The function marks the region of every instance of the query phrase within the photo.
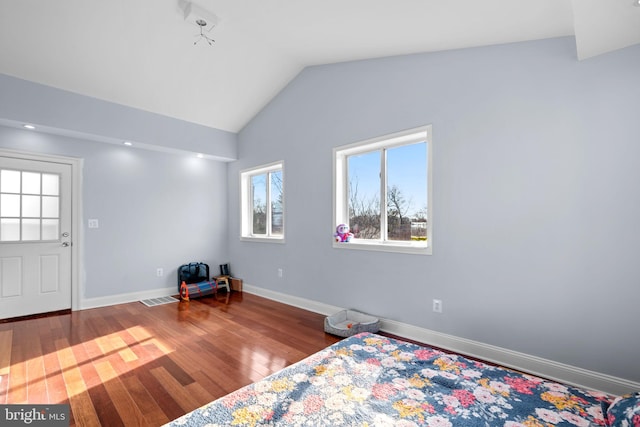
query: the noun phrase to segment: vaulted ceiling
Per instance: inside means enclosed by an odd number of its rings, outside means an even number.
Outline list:
[[[576,59],[582,60],[640,42],[640,7],[634,7],[633,0],[228,0],[193,0],[193,12],[185,18],[185,0],[0,0],[0,73],[92,97],[227,131],[237,132],[306,66],[370,58],[499,44],[564,36],[576,36]],[[197,37],[200,31],[194,20],[199,17],[207,19],[205,34],[216,41],[211,44]]]

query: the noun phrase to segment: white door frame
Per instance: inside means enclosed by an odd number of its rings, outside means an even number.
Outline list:
[[[61,163],[71,165],[71,195],[72,199],[71,214],[71,236],[76,236],[72,238],[71,255],[71,307],[72,311],[81,310],[81,290],[83,287],[80,282],[84,266],[83,261],[83,251],[84,239],[82,223],[82,181],[83,159],[70,157],[37,153],[19,151],[0,148],[0,155],[10,157],[27,160]]]

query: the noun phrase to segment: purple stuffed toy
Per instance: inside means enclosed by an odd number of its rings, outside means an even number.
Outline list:
[[[345,224],[339,224],[336,228],[336,233],[334,233],[334,237],[336,242],[348,242],[352,239],[354,235],[352,235],[354,234],[349,232],[349,226]]]

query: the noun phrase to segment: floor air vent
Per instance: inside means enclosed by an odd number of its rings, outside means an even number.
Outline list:
[[[159,305],[166,304],[174,302],[178,302],[179,300],[171,296],[168,296],[164,297],[154,298],[142,300],[140,302],[145,305],[149,307],[151,307]]]

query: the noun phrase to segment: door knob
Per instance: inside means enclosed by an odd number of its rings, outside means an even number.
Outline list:
[[[69,242],[63,242],[62,245],[63,247],[67,247],[71,245],[70,244]]]

